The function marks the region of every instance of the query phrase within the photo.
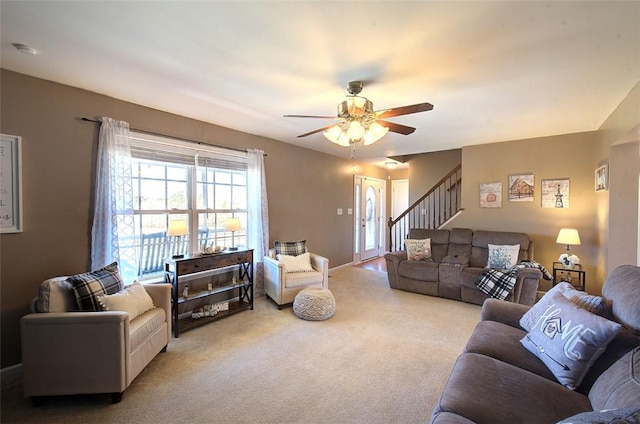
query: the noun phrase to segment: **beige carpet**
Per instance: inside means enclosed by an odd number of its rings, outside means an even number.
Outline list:
[[[74,396],[49,398],[43,407],[33,408],[28,400],[22,400],[19,386],[3,391],[2,423],[306,423],[412,423],[427,422],[456,358],[461,351],[479,318],[479,306],[389,289],[385,273],[352,267],[333,272],[328,282],[337,302],[336,315],[327,321],[310,322],[298,319],[290,308],[279,311],[273,303],[261,295],[256,298],[254,311],[248,311],[184,333],[177,339],[172,339],[167,352],[159,354],[126,391],[121,403],[112,406],[109,395]]]

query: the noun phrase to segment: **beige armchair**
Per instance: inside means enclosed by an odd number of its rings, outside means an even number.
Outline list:
[[[278,309],[282,309],[287,306],[291,306],[298,292],[307,287],[317,287],[328,288],[328,266],[329,262],[327,258],[309,252],[311,264],[313,271],[301,272],[285,272],[284,265],[276,259],[275,249],[270,249],[268,256],[264,256],[264,288],[266,295],[270,298],[278,305]]]
[[[40,289],[40,297],[33,300],[32,313],[21,318],[21,332],[24,397],[31,397],[34,405],[40,404],[44,396],[101,393],[110,393],[114,404],[119,402],[124,391],[152,359],[161,351],[165,351],[171,336],[171,284],[146,284],[144,288],[153,301],[154,308],[143,313],[130,321],[127,312],[119,311],[89,312],[79,312],[72,288],[66,281],[66,277],[58,277],[44,282],[47,286],[46,290]]]

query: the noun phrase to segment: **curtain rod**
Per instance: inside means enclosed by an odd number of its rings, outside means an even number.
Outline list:
[[[189,142],[195,143],[201,145],[205,144],[210,146],[222,148],[246,153],[248,151],[245,149],[241,149],[225,146],[206,143],[199,141],[182,137],[178,137],[150,131],[138,129],[131,127],[130,126],[130,130],[156,136],[167,137]],[[82,117],[81,120],[83,121],[101,124],[102,122],[98,120]],[[263,156],[268,156],[265,152]]]

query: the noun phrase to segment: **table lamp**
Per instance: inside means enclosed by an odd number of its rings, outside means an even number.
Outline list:
[[[231,231],[232,233],[232,245],[229,249],[230,251],[234,251],[239,249],[235,246],[234,239],[234,235],[235,231],[237,231],[241,230],[241,224],[239,218],[228,218],[226,221],[225,226],[225,230],[227,231]]]
[[[176,219],[174,220],[170,220],[168,225],[167,236],[170,237],[181,237],[189,234],[187,223],[186,219]],[[185,254],[179,253],[181,254],[173,254],[172,257],[174,259],[183,258]],[[178,242],[176,245],[177,246],[181,245]]]
[[[580,245],[581,243],[578,231],[577,229],[567,228],[562,228],[560,230],[555,243],[562,244],[566,244],[566,253],[568,257],[570,254],[570,245]]]

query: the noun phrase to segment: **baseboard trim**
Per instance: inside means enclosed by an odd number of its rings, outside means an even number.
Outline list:
[[[345,264],[332,268],[329,269],[329,273],[335,272],[345,268],[347,268],[351,267],[355,264],[352,262],[350,262]],[[331,276],[330,274],[329,276]]]

